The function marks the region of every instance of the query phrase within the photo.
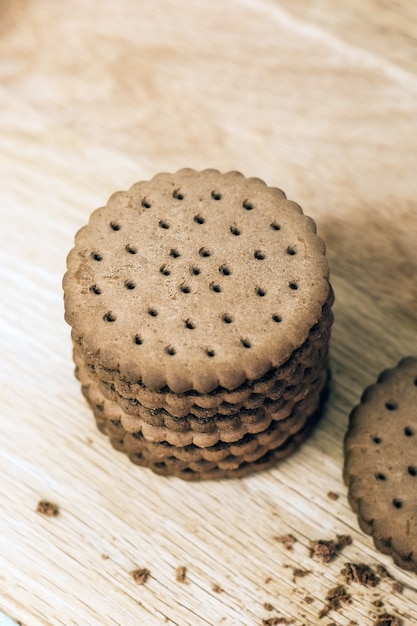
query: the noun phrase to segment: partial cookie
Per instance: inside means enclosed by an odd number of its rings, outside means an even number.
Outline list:
[[[89,370],[76,355],[76,375],[82,385],[83,392],[91,407],[100,418],[105,416],[108,421],[121,423],[126,432],[135,434],[140,433],[150,441],[158,442],[165,441],[176,446],[184,446],[193,444],[199,447],[212,446],[218,442],[236,442],[246,435],[260,433],[266,430],[274,420],[282,422],[281,429],[286,424],[290,424],[294,414],[299,414],[311,408],[311,398],[318,399],[328,381],[328,370],[323,368],[313,374],[317,377],[311,381],[306,381],[301,393],[297,387],[293,390],[289,389],[280,402],[265,402],[259,409],[249,410],[238,410],[236,414],[230,416],[218,415],[211,415],[205,419],[197,418],[193,415],[182,418],[174,418],[161,410],[144,409],[144,417],[140,414],[131,415],[124,412],[123,405],[105,398],[97,385],[93,382]]]
[[[357,515],[362,530],[371,535],[378,550],[391,555],[398,566],[402,568],[417,571],[417,410],[417,357],[409,357],[400,361],[396,367],[381,374],[376,384],[366,389],[360,403],[352,412],[344,444],[345,452],[344,479],[348,487],[349,501]]]
[[[93,212],[89,224],[78,232],[73,250],[69,253],[64,281],[65,316],[72,329],[73,337],[96,366],[116,371],[125,382],[142,384],[152,391],[168,390],[178,394],[190,391],[206,394],[219,387],[232,391],[248,380],[257,380],[273,368],[278,368],[303,344],[322,315],[322,309],[329,297],[329,271],[323,242],[316,234],[314,222],[280,190],[268,187],[259,179],[242,177],[237,171],[222,175],[216,170],[196,171],[185,169],[173,174],[159,174],[150,181],[137,183],[129,191],[114,193],[106,206]]]
[[[169,454],[162,456],[149,449],[145,446],[133,449],[127,453],[133,463],[146,467],[159,474],[167,476],[176,476],[183,479],[192,481],[224,478],[243,477],[254,471],[263,470],[273,466],[279,461],[284,459],[296,450],[299,445],[307,438],[321,414],[321,402],[319,408],[308,417],[303,427],[287,438],[281,445],[268,450],[266,446],[261,453],[260,447],[251,454],[247,452],[239,456],[230,455],[217,461],[201,457],[193,460],[183,460]],[[119,439],[117,435],[110,437],[110,442],[117,451],[127,452],[123,438]],[[242,450],[248,446],[246,440],[242,442]],[[96,418],[100,417],[96,413]],[[215,449],[214,454],[218,454]]]
[[[152,412],[156,409],[162,409],[175,418],[191,414],[205,418],[216,413],[226,415],[234,413],[240,408],[252,409],[261,406],[266,397],[275,400],[279,400],[289,386],[309,383],[310,372],[314,375],[327,360],[328,346],[333,317],[331,307],[334,300],[333,290],[323,308],[322,315],[312,329],[303,345],[296,349],[287,360],[278,368],[272,368],[259,379],[244,382],[236,389],[231,391],[219,387],[207,394],[193,392],[180,394],[176,394],[168,390],[154,391],[147,388],[139,381],[130,383],[121,378],[119,372],[104,368],[90,359],[82,350],[78,343],[74,343],[74,358],[77,364],[81,361],[86,363],[90,375],[100,386],[103,393],[108,399],[124,403],[124,411],[133,415],[142,413],[144,407]]]
[[[106,415],[105,407],[96,408],[91,402],[87,391],[85,391],[86,398],[93,410],[99,429],[108,435],[115,447],[129,454],[146,451],[160,460],[166,457],[175,458],[188,462],[194,462],[203,459],[218,463],[229,457],[243,457],[245,461],[252,461],[264,454],[268,450],[281,446],[291,436],[303,428],[308,419],[319,407],[321,400],[322,392],[316,392],[295,406],[290,416],[286,420],[275,421],[271,420],[270,425],[261,432],[251,433],[245,433],[239,440],[225,441],[218,440],[205,447],[191,443],[187,443],[189,438],[185,435],[179,440],[180,446],[170,443],[169,430],[163,433],[164,438],[155,437],[153,432],[149,433],[147,429],[142,427],[135,432],[128,432],[124,427],[123,419],[114,419],[114,414]]]
[[[164,409],[149,409],[141,405],[138,401],[134,403],[122,397],[113,390],[105,394],[102,383],[97,386],[97,379],[85,365],[74,349],[74,358],[76,365],[76,375],[83,387],[89,387],[90,399],[96,404],[106,403],[110,411],[124,416],[127,424],[129,420],[133,426],[138,419],[142,422],[156,428],[164,427],[171,431],[181,433],[191,431],[198,433],[224,433],[228,437],[232,436],[232,431],[238,431],[242,434],[249,432],[258,432],[267,426],[266,421],[266,414],[273,414],[273,420],[286,419],[290,414],[294,405],[300,402],[310,394],[323,388],[326,382],[328,367],[327,358],[314,367],[307,370],[301,369],[297,378],[291,378],[287,384],[282,383],[279,398],[264,398],[261,404],[255,403],[251,406],[230,405],[230,410],[226,415],[222,412],[218,413],[211,409],[199,415],[191,414],[180,417],[173,416]],[[302,382],[296,382],[301,378]]]
[[[130,455],[130,459],[133,463],[147,467],[157,474],[168,476],[174,476],[188,481],[211,480],[227,478],[242,478],[256,471],[265,470],[272,467],[292,454],[308,437],[321,413],[319,409],[309,418],[304,427],[294,435],[289,437],[283,445],[267,452],[255,460],[251,461],[240,460],[232,467],[221,467],[217,465],[212,466],[208,461],[203,464],[192,464],[187,465],[177,459],[154,460],[135,454]]]

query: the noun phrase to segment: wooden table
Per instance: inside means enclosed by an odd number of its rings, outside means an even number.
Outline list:
[[[416,2],[303,0],[231,0],[227,2],[172,0],[105,0],[87,3],[82,0],[3,0],[0,9],[0,194],[1,227],[0,268],[1,415],[0,428],[0,611],[24,625],[95,625],[260,626],[264,624],[371,626],[384,610],[411,626],[417,619],[417,578],[395,567],[390,558],[376,552],[370,539],[360,532],[342,481],[342,443],[350,410],[381,369],[392,366],[404,355],[417,352],[417,227]],[[134,466],[97,431],[73,375],[69,329],[63,321],[61,280],[74,233],[112,192],[159,172],[182,167],[236,169],[282,188],[314,218],[327,244],[336,299],[331,351],[333,383],[325,414],[310,440],[287,462],[269,471],[240,480],[194,484],[159,477]],[[329,589],[344,583],[340,572],[347,561],[384,567],[404,586],[402,594],[392,592],[393,580],[384,578],[374,590],[355,583],[345,586],[353,601],[319,619]],[[334,539],[344,533],[354,540],[329,564],[310,556],[310,541]],[[35,512],[42,497],[59,505],[60,516],[48,518]],[[137,585],[129,573],[136,568],[149,568],[150,576],[144,585]],[[296,539],[291,549],[276,538],[288,534]],[[186,567],[185,582],[177,581],[177,567]],[[294,577],[294,567],[310,571],[309,575]]]

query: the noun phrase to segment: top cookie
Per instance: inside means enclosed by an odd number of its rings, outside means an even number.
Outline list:
[[[279,189],[268,187],[263,181],[234,172],[223,174],[215,170],[196,171],[183,169],[174,174],[159,174],[149,181],[136,183],[126,192],[116,192],[106,205],[93,213],[88,224],[77,233],[74,247],[68,256],[64,281],[65,317],[82,349],[106,368],[118,370],[122,378],[132,382],[139,380],[153,391],[168,388],[175,393],[191,391],[207,393],[219,386],[232,390],[245,381],[259,378],[271,368],[280,366],[308,337],[310,330],[319,319],[329,294],[329,270],[323,242],[317,235],[314,222]]]

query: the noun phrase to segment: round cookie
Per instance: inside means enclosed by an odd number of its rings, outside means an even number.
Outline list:
[[[350,504],[358,516],[359,524],[363,531],[371,535],[378,550],[391,555],[398,566],[405,569],[417,571],[417,367],[417,357],[408,357],[401,360],[395,368],[382,372],[376,383],[365,390],[360,404],[353,409],[344,442],[345,459],[344,466],[344,480],[347,485]]]
[[[284,193],[255,178],[246,178],[237,172],[222,174],[215,170],[196,171],[184,169],[174,174],[159,174],[150,181],[137,183],[127,191],[114,194],[106,206],[93,212],[88,225],[77,233],[73,250],[69,253],[64,281],[65,316],[84,355],[98,367],[115,371],[124,381],[141,384],[152,391],[168,390],[176,394],[191,392],[207,394],[219,387],[232,391],[248,380],[259,379],[272,368],[278,368],[303,344],[319,319],[330,292],[328,265],[322,240],[317,236],[314,222],[293,202],[287,200]]]

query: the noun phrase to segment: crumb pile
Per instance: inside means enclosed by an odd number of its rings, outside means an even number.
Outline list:
[[[182,170],[174,174],[159,174],[149,181],[136,183],[127,191],[113,194],[106,206],[92,213],[89,223],[77,233],[63,282],[66,320],[71,327],[77,376],[99,427],[115,448],[126,453],[133,462],[164,475],[173,475],[190,480],[242,476],[252,471],[266,468],[287,456],[305,439],[319,416],[328,381],[328,345],[332,321],[333,295],[324,247],[313,221],[279,189],[268,187],[263,181],[232,172]]]

